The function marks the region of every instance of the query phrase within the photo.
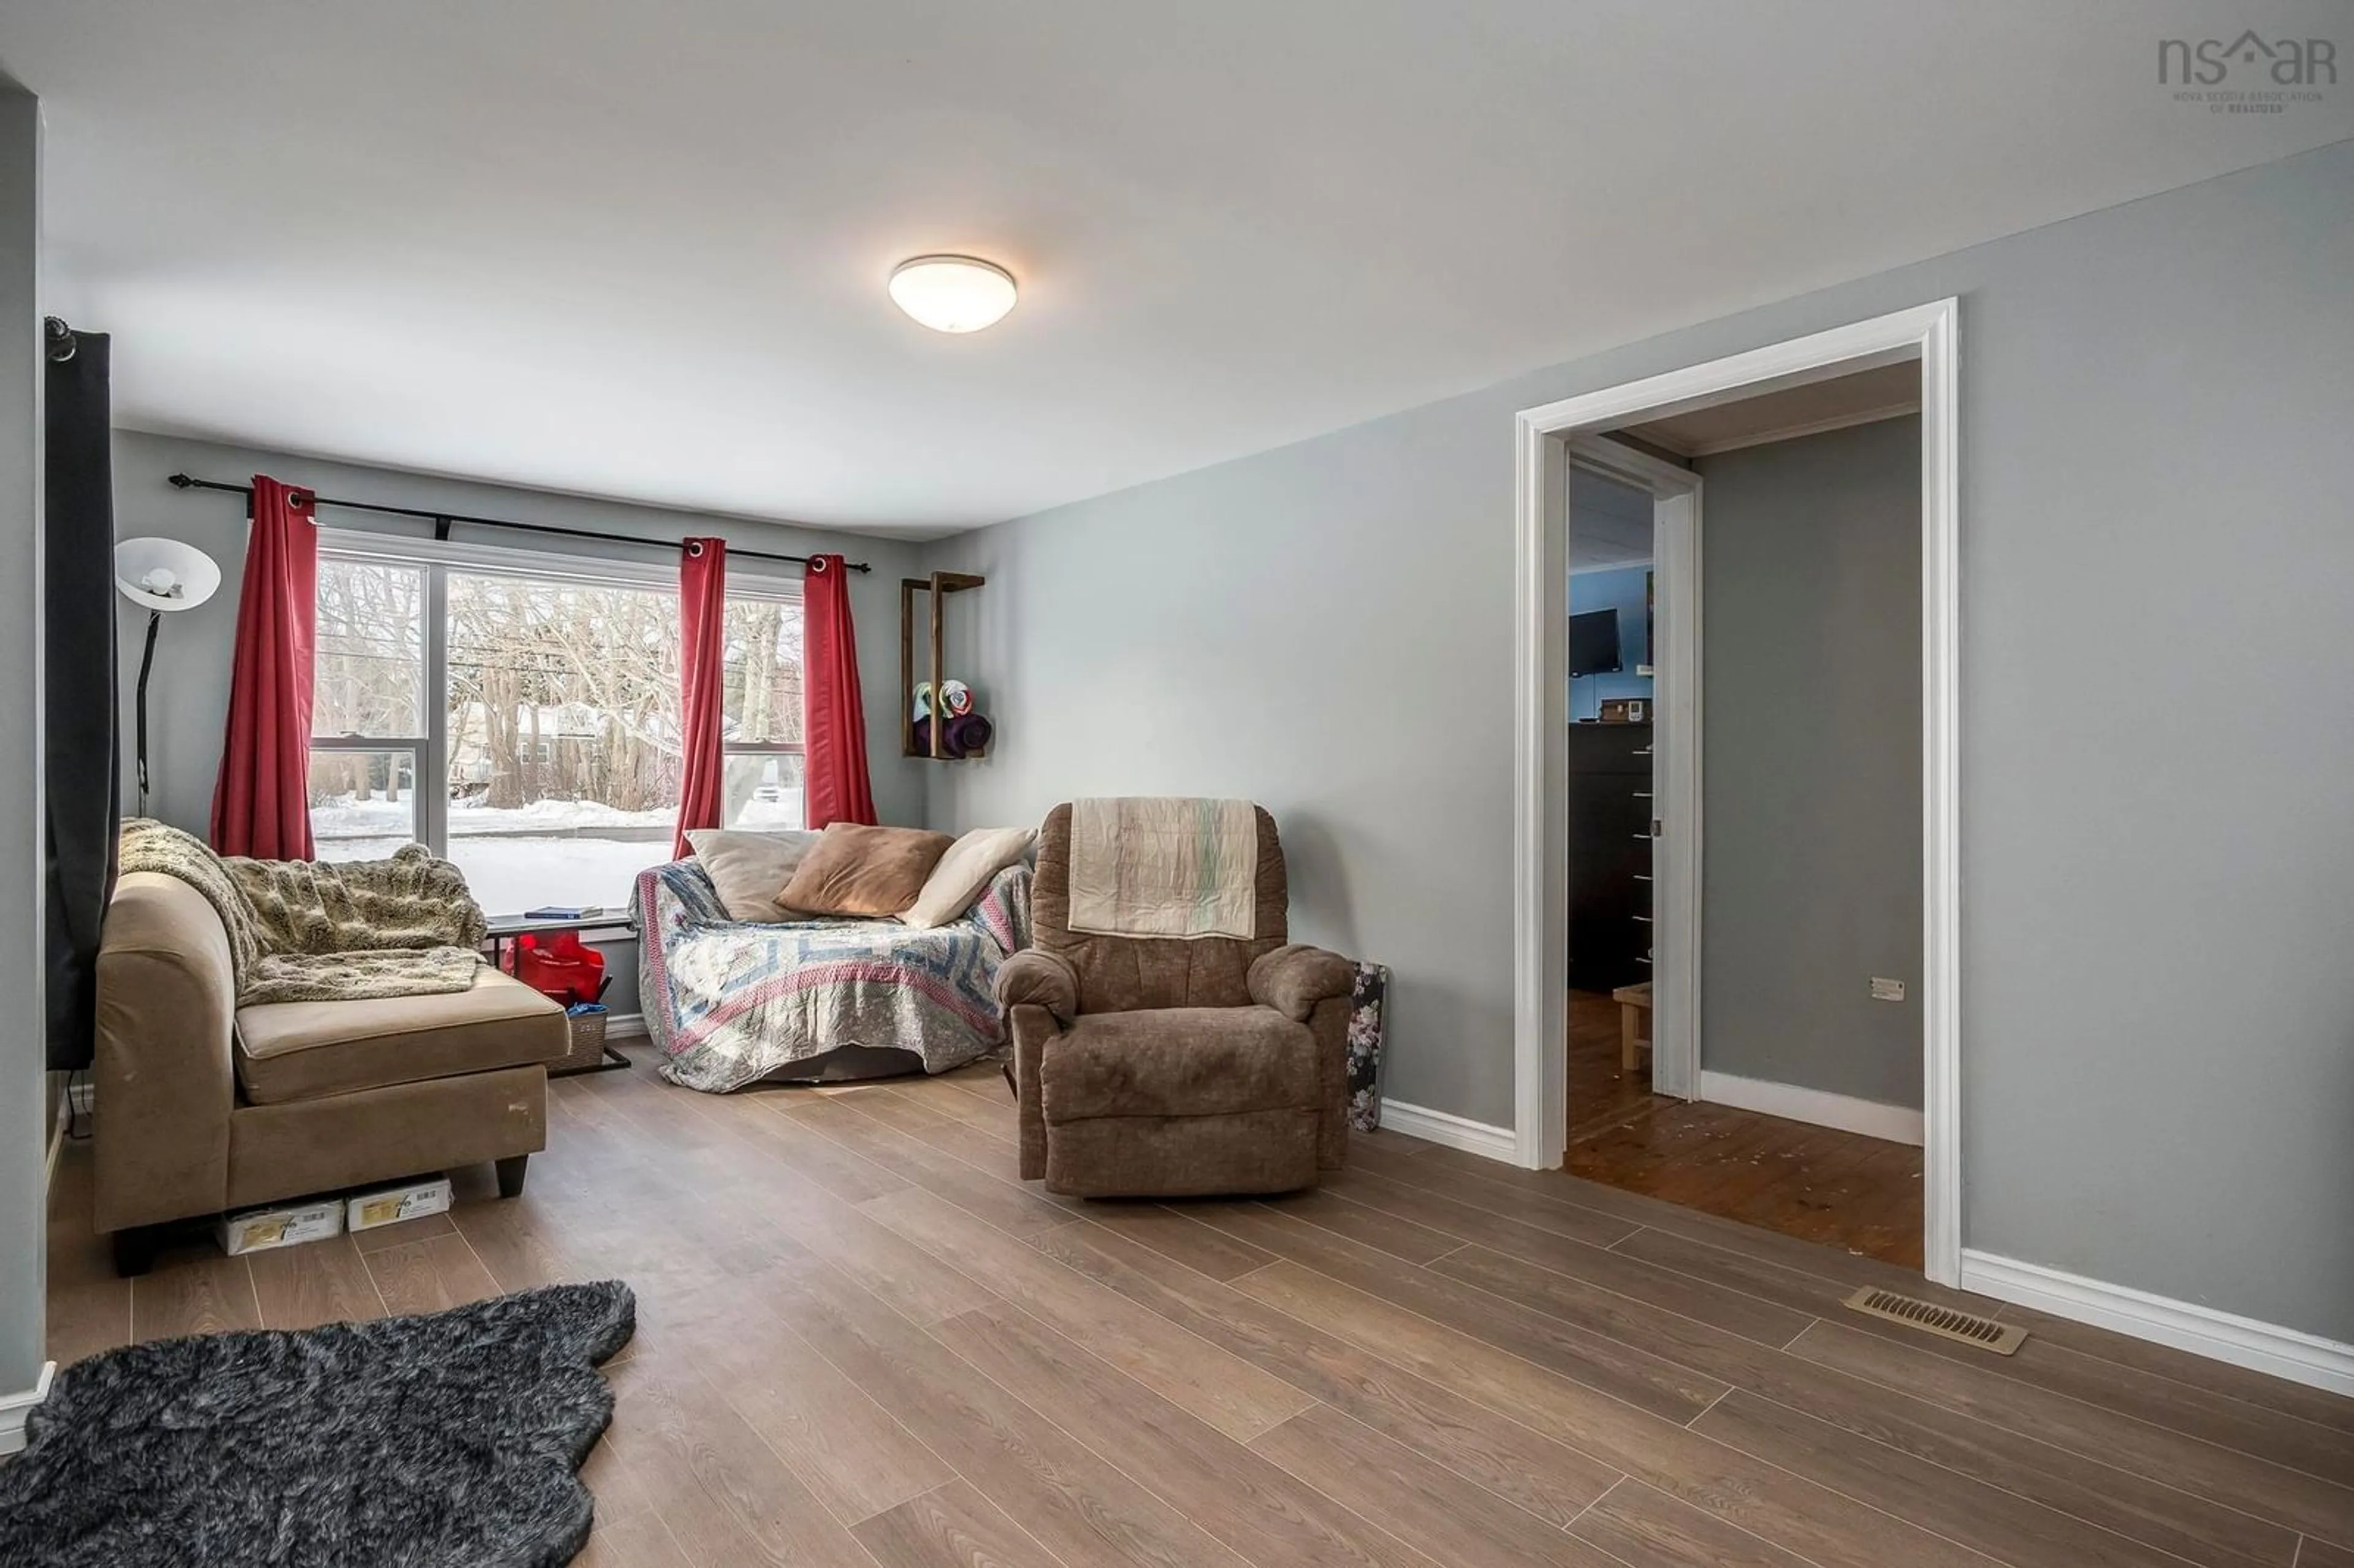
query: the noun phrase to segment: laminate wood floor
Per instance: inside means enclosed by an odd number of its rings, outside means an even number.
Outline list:
[[[1571,1174],[1806,1240],[1840,1247],[1917,1271],[1924,1258],[1922,1150],[1914,1147],[1721,1105],[1684,1101],[1651,1093],[1648,1058],[1631,1071],[1622,1071],[1618,1005],[1603,994],[1572,992],[1568,1011],[1568,1143],[1563,1168]]]
[[[1839,1568],[2310,1567],[2354,1562],[2354,1402],[2007,1308],[2035,1332],[2006,1361],[1845,1312],[1839,1298],[1865,1281],[1944,1296],[1903,1269],[1553,1172],[1520,1171],[1385,1132],[1354,1140],[1350,1169],[1318,1192],[1265,1202],[1076,1203],[1014,1181],[1013,1112],[993,1068],[885,1086],[705,1097],[662,1085],[644,1067],[555,1085],[550,1143],[519,1200],[497,1201],[487,1171],[466,1171],[450,1217],[234,1261],[191,1242],[135,1283],[112,1279],[88,1226],[88,1160],[76,1150],[57,1188],[52,1232],[51,1344],[60,1361],[133,1339],[418,1310],[545,1282],[620,1277],[639,1293],[640,1335],[611,1366],[617,1417],[586,1467],[599,1520],[582,1564],[894,1568],[1293,1568],[1297,1565]]]

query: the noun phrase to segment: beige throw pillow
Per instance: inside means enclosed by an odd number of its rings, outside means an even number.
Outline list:
[[[953,842],[948,835],[921,830],[836,822],[826,827],[786,885],[779,900],[787,906],[818,915],[868,917],[896,916],[913,904],[932,870]]]
[[[779,895],[821,835],[813,831],[759,832],[692,829],[686,836],[695,858],[703,865],[730,918],[745,922],[769,924],[792,921],[805,917],[779,900]]]
[[[1000,872],[1022,860],[1028,852],[1036,830],[1029,828],[975,829],[958,838],[937,863],[913,905],[899,916],[903,924],[919,929],[936,928],[963,916]]]

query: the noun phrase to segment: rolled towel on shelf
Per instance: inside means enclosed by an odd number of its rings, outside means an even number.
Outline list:
[[[943,735],[943,749],[949,755],[960,758],[975,756],[986,749],[993,736],[993,726],[986,716],[977,713],[967,713],[946,720]]]
[[[993,727],[985,716],[975,713],[944,720],[939,754],[942,758],[959,759],[976,755],[986,748],[993,736]],[[931,727],[934,721],[927,716],[915,719],[911,728],[911,740],[917,754],[928,756],[931,754]]]

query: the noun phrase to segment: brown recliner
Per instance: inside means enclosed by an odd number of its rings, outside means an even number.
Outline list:
[[[1034,947],[1007,961],[995,982],[1014,1037],[1022,1175],[1066,1195],[1161,1197],[1277,1192],[1308,1187],[1343,1160],[1347,1138],[1345,1039],[1354,968],[1338,954],[1287,942],[1288,895],[1284,859],[1273,818],[1258,809],[1256,938],[1141,939],[1070,931],[1067,925],[1072,808],[1066,802],[1050,812],[1041,831],[1033,893]]]

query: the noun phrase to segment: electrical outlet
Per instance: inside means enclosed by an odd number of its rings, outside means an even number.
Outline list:
[[[1902,980],[1876,976],[1871,978],[1869,989],[1871,999],[1878,1001],[1901,1002],[1906,999],[1906,984]]]

